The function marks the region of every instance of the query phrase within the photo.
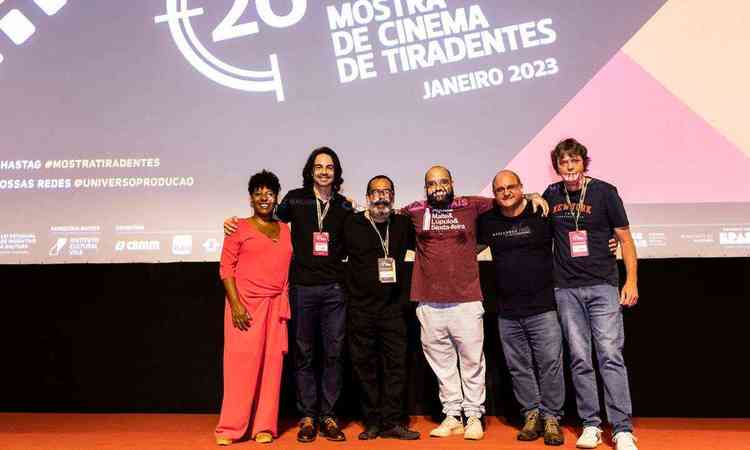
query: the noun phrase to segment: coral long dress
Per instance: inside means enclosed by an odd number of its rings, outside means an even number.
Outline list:
[[[220,418],[215,432],[217,437],[224,437],[234,440],[241,438],[251,423],[251,437],[262,431],[270,431],[276,438],[283,356],[288,350],[287,322],[291,316],[288,295],[288,273],[292,250],[289,227],[281,222],[278,241],[274,241],[259,231],[246,220],[241,220],[236,232],[229,236],[225,237],[220,266],[221,280],[234,276],[239,298],[252,318],[252,325],[245,332],[234,327],[228,299],[225,306],[223,367],[224,391]]]

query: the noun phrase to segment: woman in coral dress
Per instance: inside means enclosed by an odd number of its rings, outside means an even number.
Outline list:
[[[240,220],[237,232],[225,237],[220,264],[220,275],[226,290],[223,363],[224,371],[224,392],[220,418],[215,433],[217,445],[228,445],[242,438],[250,427],[250,437],[261,443],[270,443],[277,434],[280,386],[284,354],[288,347],[287,322],[291,316],[288,298],[288,269],[292,254],[292,246],[288,226],[273,219],[273,214],[280,188],[278,177],[265,170],[252,176],[248,184],[253,216]]]

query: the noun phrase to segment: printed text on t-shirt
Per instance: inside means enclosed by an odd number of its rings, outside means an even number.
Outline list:
[[[552,214],[557,214],[571,209],[567,203],[562,203],[555,205],[552,209]],[[592,208],[591,205],[584,204],[581,209],[581,214],[591,215]],[[573,206],[573,210],[578,210],[580,205],[579,204],[575,204],[571,206]]]
[[[425,228],[425,231],[434,231],[438,232],[443,231],[452,231],[465,230],[466,226],[459,221],[456,217],[454,217],[452,208],[447,210],[432,210],[429,228]]]

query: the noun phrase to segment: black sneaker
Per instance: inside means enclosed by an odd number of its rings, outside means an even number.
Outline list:
[[[380,432],[380,427],[377,425],[368,425],[358,436],[358,440],[372,440],[377,438]]]
[[[410,430],[404,426],[398,425],[389,429],[380,432],[380,437],[384,439],[391,438],[389,439],[410,440],[416,440],[420,438],[420,433],[416,431]]]

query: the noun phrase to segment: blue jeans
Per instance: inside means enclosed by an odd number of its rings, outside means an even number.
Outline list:
[[[549,311],[518,319],[498,318],[498,325],[504,354],[512,379],[515,396],[521,406],[521,412],[524,416],[537,409],[543,418],[550,417],[561,419],[565,395],[565,389],[562,365],[562,336],[556,311]]]
[[[622,312],[617,287],[605,284],[578,288],[555,288],[555,295],[563,331],[570,351],[573,382],[576,392],[577,409],[584,426],[601,426],[599,399],[596,378],[592,360],[592,341],[597,357],[598,367],[604,386],[606,413],[615,433],[622,431],[632,431],[632,411],[627,372],[623,356],[623,348],[625,339]]]
[[[303,416],[323,419],[334,416],[334,407],[339,397],[342,386],[342,353],[345,337],[346,315],[345,297],[343,287],[337,283],[313,286],[294,285],[291,289],[293,308],[295,349],[294,358],[298,409]],[[319,334],[322,338],[322,373],[318,374],[315,368],[315,358],[316,338]],[[318,391],[320,385],[320,396]]]

